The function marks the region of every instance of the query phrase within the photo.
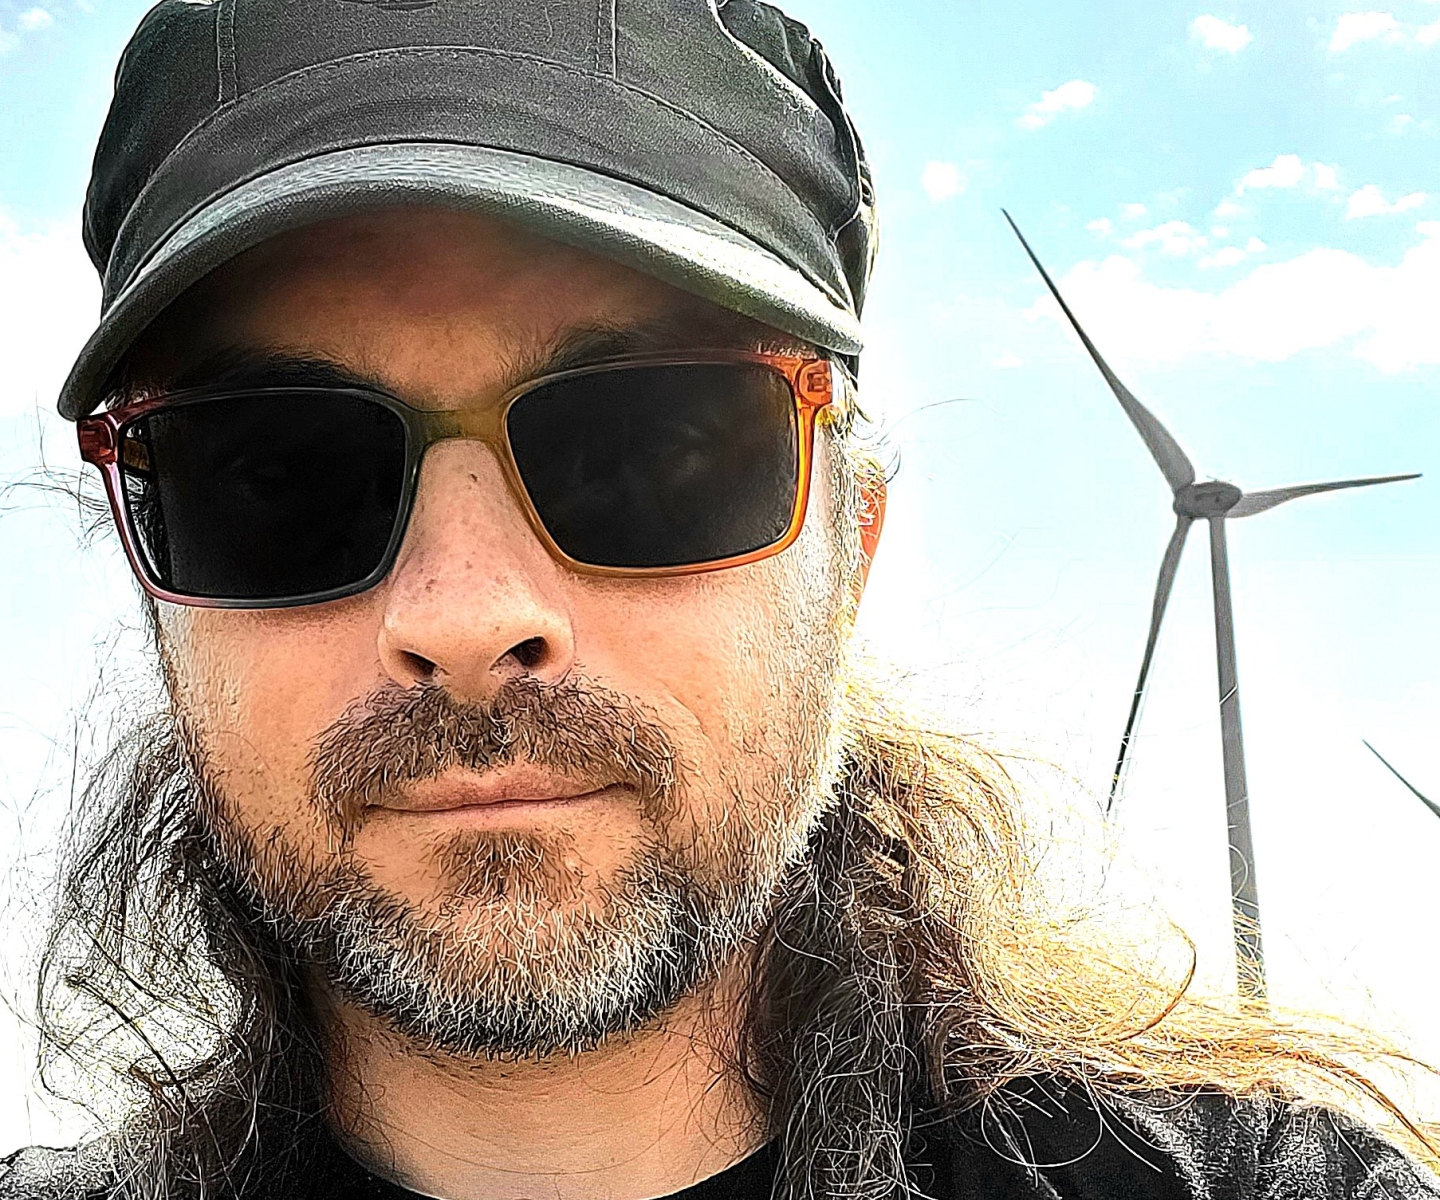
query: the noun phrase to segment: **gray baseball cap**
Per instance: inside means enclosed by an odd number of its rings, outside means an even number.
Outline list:
[[[805,27],[757,0],[164,0],[143,19],[120,61],[112,104],[98,146],[84,214],[84,241],[103,282],[102,317],[62,388],[60,412],[77,419],[101,404],[116,369],[148,324],[210,270],[277,233],[355,211],[400,205],[435,205],[486,212],[556,240],[592,250],[840,355],[855,356],[862,348],[859,319],[876,244],[870,171],[828,57]]]

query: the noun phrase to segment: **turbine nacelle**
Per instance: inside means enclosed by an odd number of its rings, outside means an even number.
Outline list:
[[[1178,516],[1192,519],[1208,519],[1225,516],[1240,502],[1244,495],[1241,489],[1230,483],[1221,481],[1206,481],[1185,485],[1174,494],[1173,510]]]

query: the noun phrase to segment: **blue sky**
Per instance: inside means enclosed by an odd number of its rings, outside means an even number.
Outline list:
[[[1013,213],[1114,366],[1210,474],[1253,487],[1411,470],[1429,473],[1420,483],[1298,502],[1232,529],[1241,679],[1263,909],[1276,999],[1372,1021],[1440,1060],[1433,939],[1439,823],[1394,784],[1359,746],[1367,736],[1432,796],[1440,791],[1440,174],[1440,0],[1372,0],[1379,8],[1273,0],[1234,4],[797,0],[789,9],[819,32],[837,63],[878,173],[882,256],[867,315],[866,405],[891,434],[901,467],[864,622],[870,639],[962,727],[1057,764],[1056,801],[1090,812],[1109,770],[1144,636],[1155,572],[1172,521],[1165,486],[1001,219],[1002,205]],[[146,5],[112,0],[0,3],[0,473],[13,479],[35,460],[41,432],[52,461],[72,462],[70,429],[44,414],[97,301],[78,242],[78,209],[118,50]],[[10,654],[0,684],[0,847],[14,862],[7,926],[18,928],[33,871],[64,787],[70,718],[89,690],[99,647],[120,646],[113,671],[143,678],[134,650],[135,596],[112,544],[79,549],[71,510],[32,497],[0,514],[0,617]],[[1228,955],[1225,848],[1207,563],[1197,538],[1181,572],[1115,837],[1130,892],[1155,897],[1197,940],[1206,985],[1225,987]]]

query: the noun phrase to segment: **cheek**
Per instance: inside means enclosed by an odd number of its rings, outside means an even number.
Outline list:
[[[601,580],[586,589],[592,602],[572,607],[576,626],[578,670],[656,709],[656,715],[682,744],[696,739],[707,766],[733,753],[742,738],[736,719],[755,706],[766,692],[777,661],[775,594],[765,578],[767,563],[728,572],[675,579],[613,584]]]
[[[588,580],[573,607],[581,671],[649,705],[675,739],[685,775],[686,810],[674,817],[692,835],[732,819],[775,820],[794,789],[791,784],[811,771],[823,753],[823,741],[838,664],[839,585],[823,490],[800,541],[783,554],[746,567],[702,575],[633,583]]]
[[[798,542],[783,553],[748,566],[697,575],[630,583],[576,577],[576,646],[582,669],[615,680],[620,690],[645,698],[647,681],[679,703],[704,728],[714,724],[706,715],[724,710],[731,719],[747,718],[763,695],[777,702],[795,687],[797,674],[809,669],[835,627],[843,592],[833,521],[828,454],[823,442],[815,462],[807,521]]]
[[[372,597],[359,597],[327,605],[271,612],[252,612],[166,607],[159,613],[163,660],[170,697],[200,743],[212,781],[220,788],[239,819],[250,828],[314,823],[308,804],[309,757],[314,740],[352,701],[372,690],[379,678]]]

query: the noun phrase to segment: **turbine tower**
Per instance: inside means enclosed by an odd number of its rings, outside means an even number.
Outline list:
[[[1243,999],[1263,1005],[1266,990],[1256,877],[1243,746],[1226,531],[1226,520],[1252,516],[1297,498],[1320,493],[1419,478],[1415,473],[1310,484],[1246,493],[1228,481],[1197,481],[1194,465],[1174,438],[1119,380],[1090,339],[1008,211],[1005,218],[1152,455],[1173,494],[1176,525],[1162,560],[1147,641],[1107,800],[1107,815],[1113,806],[1127,760],[1161,626],[1187,536],[1196,520],[1208,521],[1218,664],[1220,713],[1230,856],[1232,908],[1238,984]]]

